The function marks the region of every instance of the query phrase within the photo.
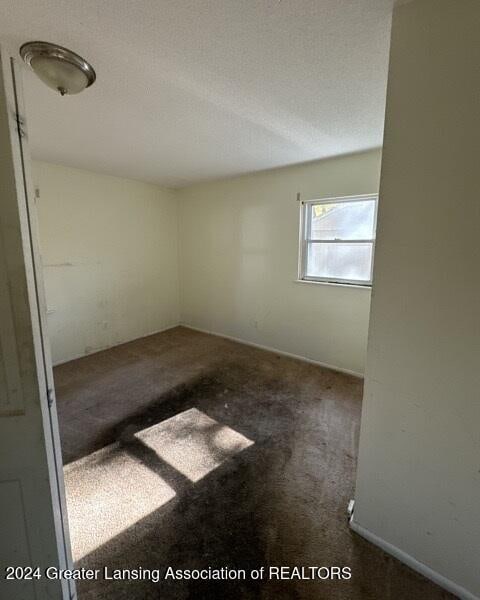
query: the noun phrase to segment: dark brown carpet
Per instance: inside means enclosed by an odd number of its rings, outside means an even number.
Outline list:
[[[390,600],[427,600],[453,598],[349,530],[345,508],[353,494],[362,387],[359,379],[180,327],[59,366],[55,373],[71,528],[77,566],[127,568],[189,569],[230,567],[248,570],[265,566],[348,566],[352,572],[351,580],[215,581],[93,581],[78,583],[79,600],[218,599],[312,600],[361,599]]]

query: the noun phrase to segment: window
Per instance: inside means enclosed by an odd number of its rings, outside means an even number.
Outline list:
[[[362,196],[309,201],[302,204],[301,209],[300,279],[307,281],[319,281],[370,286],[372,281],[373,256],[374,252],[377,205],[377,195]]]

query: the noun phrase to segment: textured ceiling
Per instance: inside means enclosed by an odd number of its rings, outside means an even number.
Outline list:
[[[25,69],[24,83],[31,147],[35,158],[177,187],[198,181],[307,161],[381,146],[382,139],[390,22],[393,0],[134,0],[28,0],[14,1],[0,0],[0,41],[16,51],[23,42],[36,39],[57,42],[85,56],[97,71],[97,83],[77,96],[60,98]]]

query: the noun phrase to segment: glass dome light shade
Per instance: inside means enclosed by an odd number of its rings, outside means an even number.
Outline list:
[[[68,49],[45,42],[30,42],[21,46],[20,53],[23,59],[43,82],[49,87],[65,95],[77,94],[94,83],[96,77],[93,68],[82,58]]]

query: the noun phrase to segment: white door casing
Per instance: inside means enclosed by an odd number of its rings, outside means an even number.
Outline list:
[[[21,89],[21,75],[16,59],[0,49],[0,568],[0,600],[63,600],[75,598],[75,588],[71,582],[46,579],[44,572],[47,567],[71,568],[71,555],[66,512],[62,465],[49,345],[46,336],[46,308],[35,217],[33,188],[31,184],[27,129]],[[39,567],[42,577],[38,579],[5,581],[6,566]]]

